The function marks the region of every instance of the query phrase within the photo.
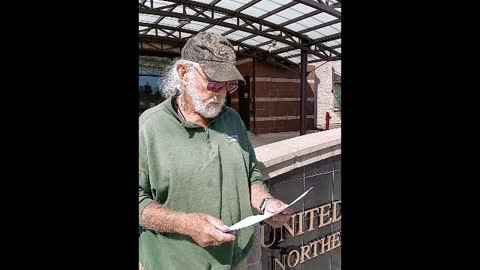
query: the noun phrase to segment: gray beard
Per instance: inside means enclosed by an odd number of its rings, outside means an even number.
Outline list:
[[[186,88],[186,94],[189,95],[194,109],[197,113],[206,118],[213,118],[217,116],[221,111],[225,102],[225,97],[219,98],[215,97],[211,99],[204,101],[202,100],[198,90],[197,91],[198,87],[194,78],[190,77],[188,86]],[[217,107],[211,106],[207,106],[213,102],[220,102],[221,106]]]

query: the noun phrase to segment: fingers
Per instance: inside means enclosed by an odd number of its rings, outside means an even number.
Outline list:
[[[289,208],[281,212],[281,214],[286,215],[292,215],[293,213],[293,209],[291,208]]]
[[[216,229],[215,230],[211,235],[211,236],[214,240],[214,242],[221,242],[221,243],[235,240],[236,239],[235,235],[228,233],[224,233]]]
[[[236,239],[235,235],[230,233],[225,233],[221,231],[227,229],[227,226],[219,219],[212,216],[205,216],[206,220],[215,228],[210,233],[210,234],[214,241],[213,240],[212,244],[220,244],[224,242],[232,241]]]
[[[279,214],[279,215],[274,216],[271,218],[271,222],[272,221],[278,224],[279,225],[283,225],[286,221],[287,223],[288,219],[292,216],[288,215],[283,215]]]
[[[226,242],[230,241],[235,240],[235,236],[231,234],[222,232],[217,229],[210,224],[208,224],[208,228],[204,230],[203,234],[194,239],[199,245],[203,247],[212,246],[218,246]]]
[[[191,222],[191,228],[189,234],[192,238],[198,245],[202,247],[213,246],[219,246],[225,242],[232,241],[236,239],[235,235],[231,233],[225,233],[221,231],[228,227],[219,219],[207,214],[201,213],[193,213],[188,215]]]
[[[265,211],[267,212],[274,213],[281,211],[280,213],[274,216],[268,220],[269,224],[275,227],[279,227],[286,223],[291,217],[293,210],[292,208],[286,209],[288,205],[277,199],[272,199],[267,207]]]
[[[288,205],[277,199],[271,199],[268,203],[266,208],[265,211],[266,212],[273,213],[284,210],[285,211],[292,211],[288,209],[285,209]]]
[[[206,214],[205,219],[209,222],[217,229],[222,231],[227,229],[227,226],[219,219],[209,215],[207,215]]]

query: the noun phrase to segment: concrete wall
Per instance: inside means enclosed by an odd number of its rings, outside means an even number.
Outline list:
[[[319,129],[325,129],[325,117],[327,111],[332,118],[330,120],[330,128],[337,128],[341,126],[341,112],[334,112],[334,100],[335,98],[332,92],[332,66],[336,72],[341,73],[341,61],[334,61],[332,62],[328,62],[324,64],[318,64],[322,65],[316,69],[315,72],[318,78],[317,93],[317,100],[316,127]]]
[[[337,270],[341,269],[341,217],[340,213],[341,199],[341,128],[310,134],[258,147],[255,150],[261,171],[266,180],[271,194],[288,204],[310,187],[315,187],[303,200],[292,206],[295,216],[288,228],[284,226],[276,231],[265,222],[256,227],[256,243],[248,259],[249,270],[292,269],[316,269]],[[303,214],[303,224],[299,225],[302,212],[313,211],[315,222],[319,222],[319,212],[318,207],[334,203],[338,206],[336,220],[330,224],[308,230],[311,215]],[[294,226],[295,236],[291,236],[286,229],[292,229]],[[324,251],[321,255],[320,239],[324,245]],[[333,212],[333,207],[325,207],[324,210]],[[317,244],[317,254],[315,254],[313,248]],[[280,241],[279,235],[283,235],[284,240]],[[333,241],[327,247],[328,239]],[[268,247],[262,247],[262,242],[264,246],[272,245]],[[336,246],[332,249],[334,241]],[[306,247],[312,244],[310,248]]]

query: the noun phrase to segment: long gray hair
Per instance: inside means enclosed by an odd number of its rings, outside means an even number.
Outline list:
[[[187,70],[191,70],[194,67],[198,67],[200,64],[193,62],[187,60],[179,59],[175,61],[165,69],[166,78],[163,81],[159,83],[160,89],[162,96],[166,99],[172,96],[180,95],[184,90],[184,85],[181,80],[177,72],[177,67],[179,64],[183,64],[187,66]]]

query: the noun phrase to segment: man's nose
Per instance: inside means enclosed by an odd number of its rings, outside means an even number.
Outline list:
[[[226,84],[222,86],[220,90],[216,93],[218,96],[222,96],[222,97],[226,96],[226,89],[227,85]]]

